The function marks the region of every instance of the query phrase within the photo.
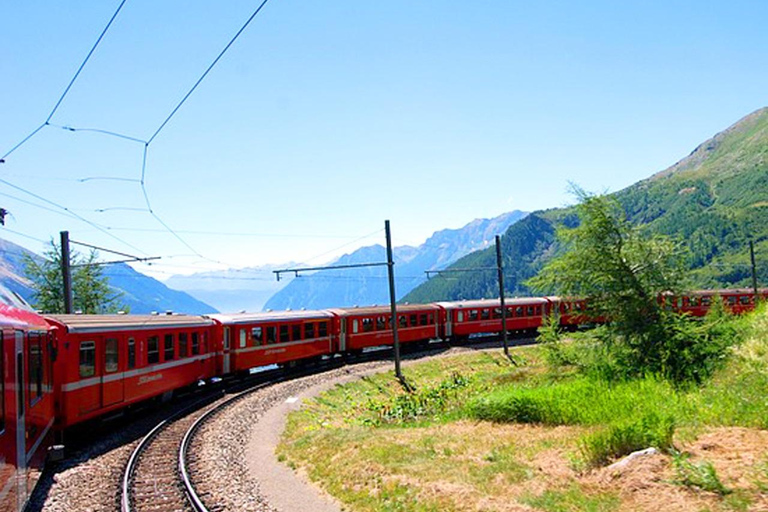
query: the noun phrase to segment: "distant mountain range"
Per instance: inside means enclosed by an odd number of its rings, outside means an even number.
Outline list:
[[[447,229],[436,232],[418,247],[404,246],[394,248],[396,292],[399,299],[427,279],[423,271],[442,269],[466,254],[492,245],[495,235],[502,233],[511,225],[525,217],[528,213],[515,210],[490,219],[477,219],[458,229]],[[275,310],[307,308],[311,309],[388,303],[389,296],[386,267],[370,267],[319,272],[294,279],[266,302],[265,308]],[[385,248],[379,244],[361,248],[336,260],[332,265],[345,265],[386,261]]]
[[[216,313],[216,309],[184,292],[170,289],[162,283],[150,277],[140,273],[124,263],[104,266],[104,275],[108,278],[110,286],[122,294],[120,301],[127,306],[131,313],[143,313],[171,311],[193,314]],[[23,257],[24,253],[37,261],[42,261],[42,257],[22,247],[0,238],[0,283],[23,297],[29,302],[33,302],[33,290],[30,282],[25,276]]]
[[[690,288],[735,287],[746,286],[750,284],[749,241],[754,241],[757,260],[758,281],[764,286],[768,281],[768,144],[768,108],[763,108],[745,117],[727,129],[701,144],[688,156],[669,168],[614,194],[614,198],[622,205],[629,220],[642,226],[647,233],[671,236],[687,246],[690,251]],[[523,295],[530,293],[523,282],[535,274],[544,262],[556,252],[555,230],[558,225],[574,226],[579,222],[573,207],[534,212],[508,229],[502,238],[506,290],[508,294]],[[457,274],[451,279],[432,279],[410,292],[404,299],[413,302],[422,302],[498,296],[496,275],[476,272]],[[488,249],[470,254],[454,263],[454,267],[475,268],[495,265],[495,253]]]
[[[293,262],[279,265],[270,265],[196,273],[189,275],[175,275],[164,281],[168,287],[185,292],[207,303],[212,304],[221,311],[225,312],[250,311],[260,311],[268,299],[284,287],[289,284],[289,280],[277,281],[272,270],[295,267]]]

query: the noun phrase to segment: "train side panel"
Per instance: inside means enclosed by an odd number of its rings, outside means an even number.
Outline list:
[[[222,314],[209,315],[217,324],[216,330],[227,342],[223,343],[225,350],[224,357],[229,360],[220,367],[229,367],[227,373],[242,372],[253,368],[305,360],[330,355],[336,351],[336,326],[335,317],[332,313],[323,311],[278,312]]]
[[[63,428],[118,410],[135,403],[185,387],[215,375],[215,362],[211,346],[212,322],[198,317],[138,315],[58,315],[49,317],[49,321],[56,324],[59,335],[59,348],[61,355],[56,365],[56,394],[59,426]]]

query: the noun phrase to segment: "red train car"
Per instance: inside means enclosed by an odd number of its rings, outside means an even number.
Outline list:
[[[366,348],[393,344],[390,306],[373,306],[360,308],[342,308],[329,310],[339,317],[339,335],[338,350],[342,352],[359,351]],[[437,305],[431,304],[422,305],[397,305],[398,337],[401,343],[425,342],[439,337],[440,318],[441,310]]]
[[[21,306],[6,289],[0,291],[0,338],[2,345],[0,352],[0,512],[17,512],[23,510],[43,468],[48,450],[52,443],[52,429],[54,422],[54,400],[52,388],[54,346],[49,327],[41,316],[15,306]]]
[[[54,315],[46,317],[54,327],[58,341],[59,356],[55,365],[56,381],[55,391],[58,408],[58,425],[63,428],[125,407],[137,402],[161,395],[168,395],[176,390],[214,376],[215,368],[213,348],[211,340],[213,321],[196,316],[174,315]]]
[[[590,323],[601,323],[602,319],[589,318],[587,314],[587,305],[585,300],[581,299],[564,298],[555,296],[549,296],[544,298],[550,302],[548,313],[556,312],[559,316],[559,326],[565,329],[574,330],[582,325]]]
[[[693,291],[676,296],[669,294],[664,294],[661,299],[667,305],[679,311],[688,313],[694,316],[700,317],[705,315],[710,308],[715,297],[719,296],[727,308],[735,314],[741,314],[745,312],[750,311],[755,308],[755,301],[754,290],[750,289],[724,289],[722,290],[703,290]],[[758,296],[763,300],[768,300],[768,289],[758,289]]]
[[[336,351],[337,317],[326,311],[284,311],[279,312],[221,314],[209,315],[216,323],[215,334],[216,339],[221,341],[221,353],[217,366],[223,375],[262,366],[305,360],[331,354]]]
[[[500,299],[484,299],[455,302],[441,302],[437,303],[445,312],[443,337],[450,339],[466,339],[472,335],[477,335],[497,333],[501,331],[501,314]],[[550,302],[543,298],[521,298],[505,299],[507,331],[528,331],[536,329],[542,325],[543,318],[548,312]]]

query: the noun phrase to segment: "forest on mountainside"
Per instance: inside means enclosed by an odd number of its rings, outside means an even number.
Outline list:
[[[763,108],[747,116],[699,146],[688,156],[671,167],[612,195],[622,206],[629,220],[642,226],[647,233],[668,235],[686,247],[689,253],[690,288],[729,288],[751,286],[749,242],[754,242],[758,280],[764,287],[768,282],[768,108]],[[501,238],[506,292],[511,295],[530,295],[524,282],[538,272],[544,262],[559,251],[554,236],[557,225],[574,226],[578,221],[573,207],[537,211],[510,227]],[[451,269],[487,269],[432,278],[402,299],[413,303],[498,296],[495,251],[491,248],[472,253],[454,263]]]

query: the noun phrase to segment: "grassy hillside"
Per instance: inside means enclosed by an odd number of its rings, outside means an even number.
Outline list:
[[[754,240],[758,267],[758,279],[764,286],[768,280],[768,218],[768,107],[751,114],[699,146],[687,157],[668,169],[614,194],[624,208],[629,219],[644,226],[651,233],[659,233],[677,238],[691,250],[691,287],[724,287],[747,286],[751,283],[748,246],[750,238]],[[507,293],[523,296],[529,292],[522,282],[537,272],[542,262],[557,250],[554,244],[555,226],[560,223],[571,225],[577,220],[571,207],[536,212],[510,227],[502,238]],[[495,271],[482,271],[435,278],[412,291],[403,300],[416,302],[497,296]],[[467,255],[449,268],[478,268],[495,266],[495,254],[493,248]]]

